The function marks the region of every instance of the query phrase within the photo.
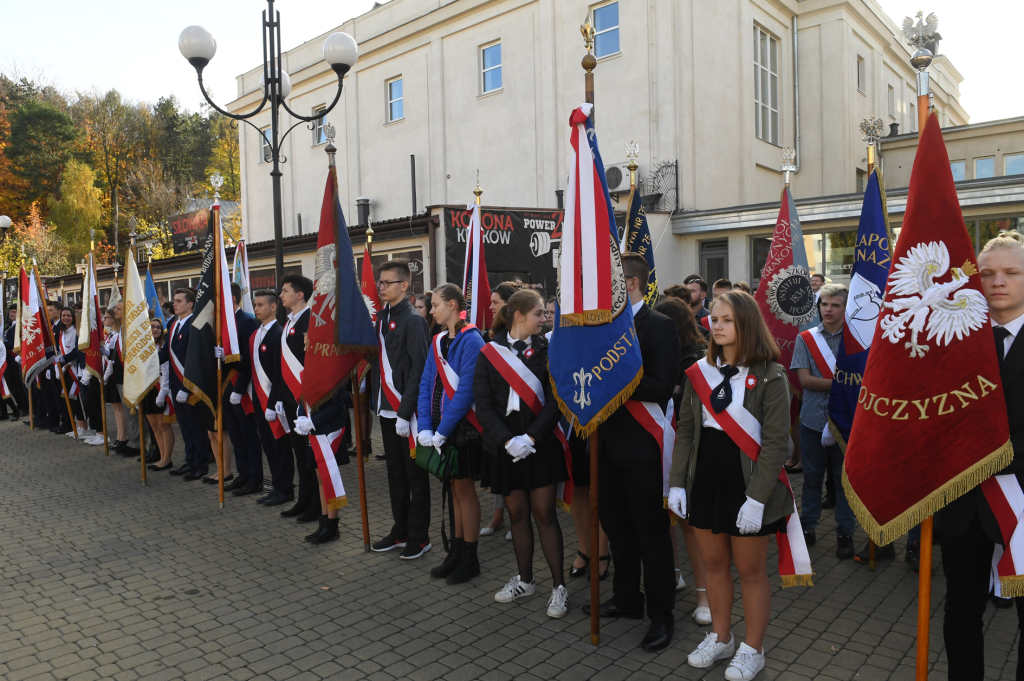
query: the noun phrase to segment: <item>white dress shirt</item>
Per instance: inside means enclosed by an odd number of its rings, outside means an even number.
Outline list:
[[[733,400],[740,400],[741,405],[744,398],[746,389],[745,384],[746,379],[749,373],[749,369],[745,367],[737,367],[739,370],[737,374],[730,379]],[[702,404],[702,425],[720,430],[724,430],[716,420],[713,413]],[[719,384],[711,385],[712,391]],[[724,366],[719,359],[718,366]]]
[[[631,307],[634,318],[638,312],[644,304],[644,299],[642,299],[636,303],[631,303]]]

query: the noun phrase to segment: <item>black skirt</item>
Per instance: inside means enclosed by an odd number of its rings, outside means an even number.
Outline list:
[[[566,481],[569,477],[564,451],[560,443],[552,436],[540,443],[535,452],[517,462],[504,450],[489,456],[490,468],[488,479],[492,493],[507,497],[513,491],[521,490],[530,491]]]
[[[689,524],[693,527],[731,536],[767,536],[775,533],[784,520],[764,525],[756,535],[740,535],[736,522],[740,509],[746,500],[746,487],[742,467],[746,459],[732,439],[725,432],[709,427],[702,427],[694,478],[691,488],[691,497],[688,501],[689,511]]]
[[[103,388],[105,401],[108,404],[117,404],[122,402],[119,390],[112,377],[109,381],[105,383]]]
[[[150,389],[150,390],[142,400],[142,406],[143,414],[148,415],[163,415],[164,411],[164,407],[158,407],[156,401],[159,390],[158,386]],[[171,397],[167,395],[166,399],[171,399]]]

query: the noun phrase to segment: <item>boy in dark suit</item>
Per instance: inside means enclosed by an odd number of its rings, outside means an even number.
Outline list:
[[[985,677],[983,615],[989,598],[994,546],[1004,543],[996,519],[981,487],[977,487],[936,513],[935,530],[940,543],[943,569],[947,582],[943,632],[949,666],[949,678],[964,681],[981,680]],[[978,258],[980,276],[992,321],[1014,455],[1013,461],[997,475],[1016,475],[1019,480],[1024,479],[1024,341],[1020,340],[1024,323],[1024,246],[1020,234],[1008,232],[988,241]],[[1016,598],[1019,630],[1024,631],[1024,599]],[[1016,679],[1024,680],[1024,662],[1019,651]]]
[[[254,493],[261,488],[263,479],[261,445],[250,400],[247,411],[242,399],[248,394],[251,377],[250,340],[260,325],[254,316],[241,308],[241,287],[232,281],[231,289],[241,360],[232,367],[237,371],[234,378],[226,384],[222,402],[224,410],[224,422],[230,438],[238,476],[224,489],[238,496]]]
[[[274,290],[264,289],[256,292],[253,305],[255,315],[260,324],[250,339],[250,363],[252,374],[254,413],[257,430],[265,452],[272,479],[272,492],[256,501],[261,504],[278,505],[294,500],[292,456],[279,441],[286,436],[276,406],[280,400],[281,387],[280,366],[281,339],[282,327],[276,320],[278,297]]]
[[[321,514],[317,493],[316,465],[309,449],[308,437],[297,433],[294,426],[299,404],[294,386],[301,388],[301,375],[286,376],[285,371],[292,375],[292,370],[282,355],[281,370],[283,381],[280,398],[283,402],[285,415],[292,432],[281,443],[284,450],[281,455],[294,456],[294,467],[298,474],[298,495],[294,505],[280,514],[284,517],[295,517],[302,522],[316,521]],[[280,296],[281,303],[288,311],[288,316],[282,332],[282,353],[286,346],[293,359],[298,361],[297,369],[300,374],[305,361],[306,341],[310,318],[310,311],[307,305],[313,294],[313,281],[299,274],[290,274],[283,278]]]
[[[174,398],[177,417],[185,447],[186,463],[179,468],[171,471],[171,475],[178,475],[189,481],[200,479],[207,474],[209,456],[211,452],[208,438],[202,426],[196,406],[187,403],[189,393],[183,382],[183,375],[190,333],[193,321],[193,310],[196,298],[196,290],[189,288],[179,288],[174,291],[173,300],[174,310],[178,317],[171,325],[167,340],[170,362],[169,383],[170,393]]]

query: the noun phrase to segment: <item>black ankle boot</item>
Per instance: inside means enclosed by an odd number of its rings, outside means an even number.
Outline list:
[[[455,571],[463,554],[466,543],[463,538],[453,538],[451,550],[447,555],[442,563],[431,570],[430,575],[435,578],[446,578]]]
[[[340,538],[339,525],[339,518],[326,518],[323,530],[316,536],[309,541],[315,545],[323,544]]]
[[[322,515],[319,517],[319,521],[317,529],[312,533],[304,537],[304,541],[310,542],[311,541],[322,533],[325,527],[327,519],[327,515]]]
[[[465,542],[463,546],[463,550],[461,558],[457,567],[446,579],[446,583],[450,585],[460,584],[467,582],[474,577],[480,575],[480,567],[477,555],[478,542]]]

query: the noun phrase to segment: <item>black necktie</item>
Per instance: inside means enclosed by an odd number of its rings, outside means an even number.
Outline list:
[[[712,408],[716,414],[720,413],[728,407],[732,400],[732,391],[730,383],[730,379],[739,373],[739,368],[725,365],[719,368],[724,378],[721,384],[715,387],[712,391],[710,400]]]
[[[1004,360],[1005,348],[1004,340],[1010,335],[1009,330],[1001,326],[997,326],[993,328],[994,337],[995,335],[996,346],[999,363],[1001,366]]]
[[[513,343],[513,348],[515,349],[520,360],[524,360],[524,353],[527,346],[525,342],[520,340],[518,340]]]

